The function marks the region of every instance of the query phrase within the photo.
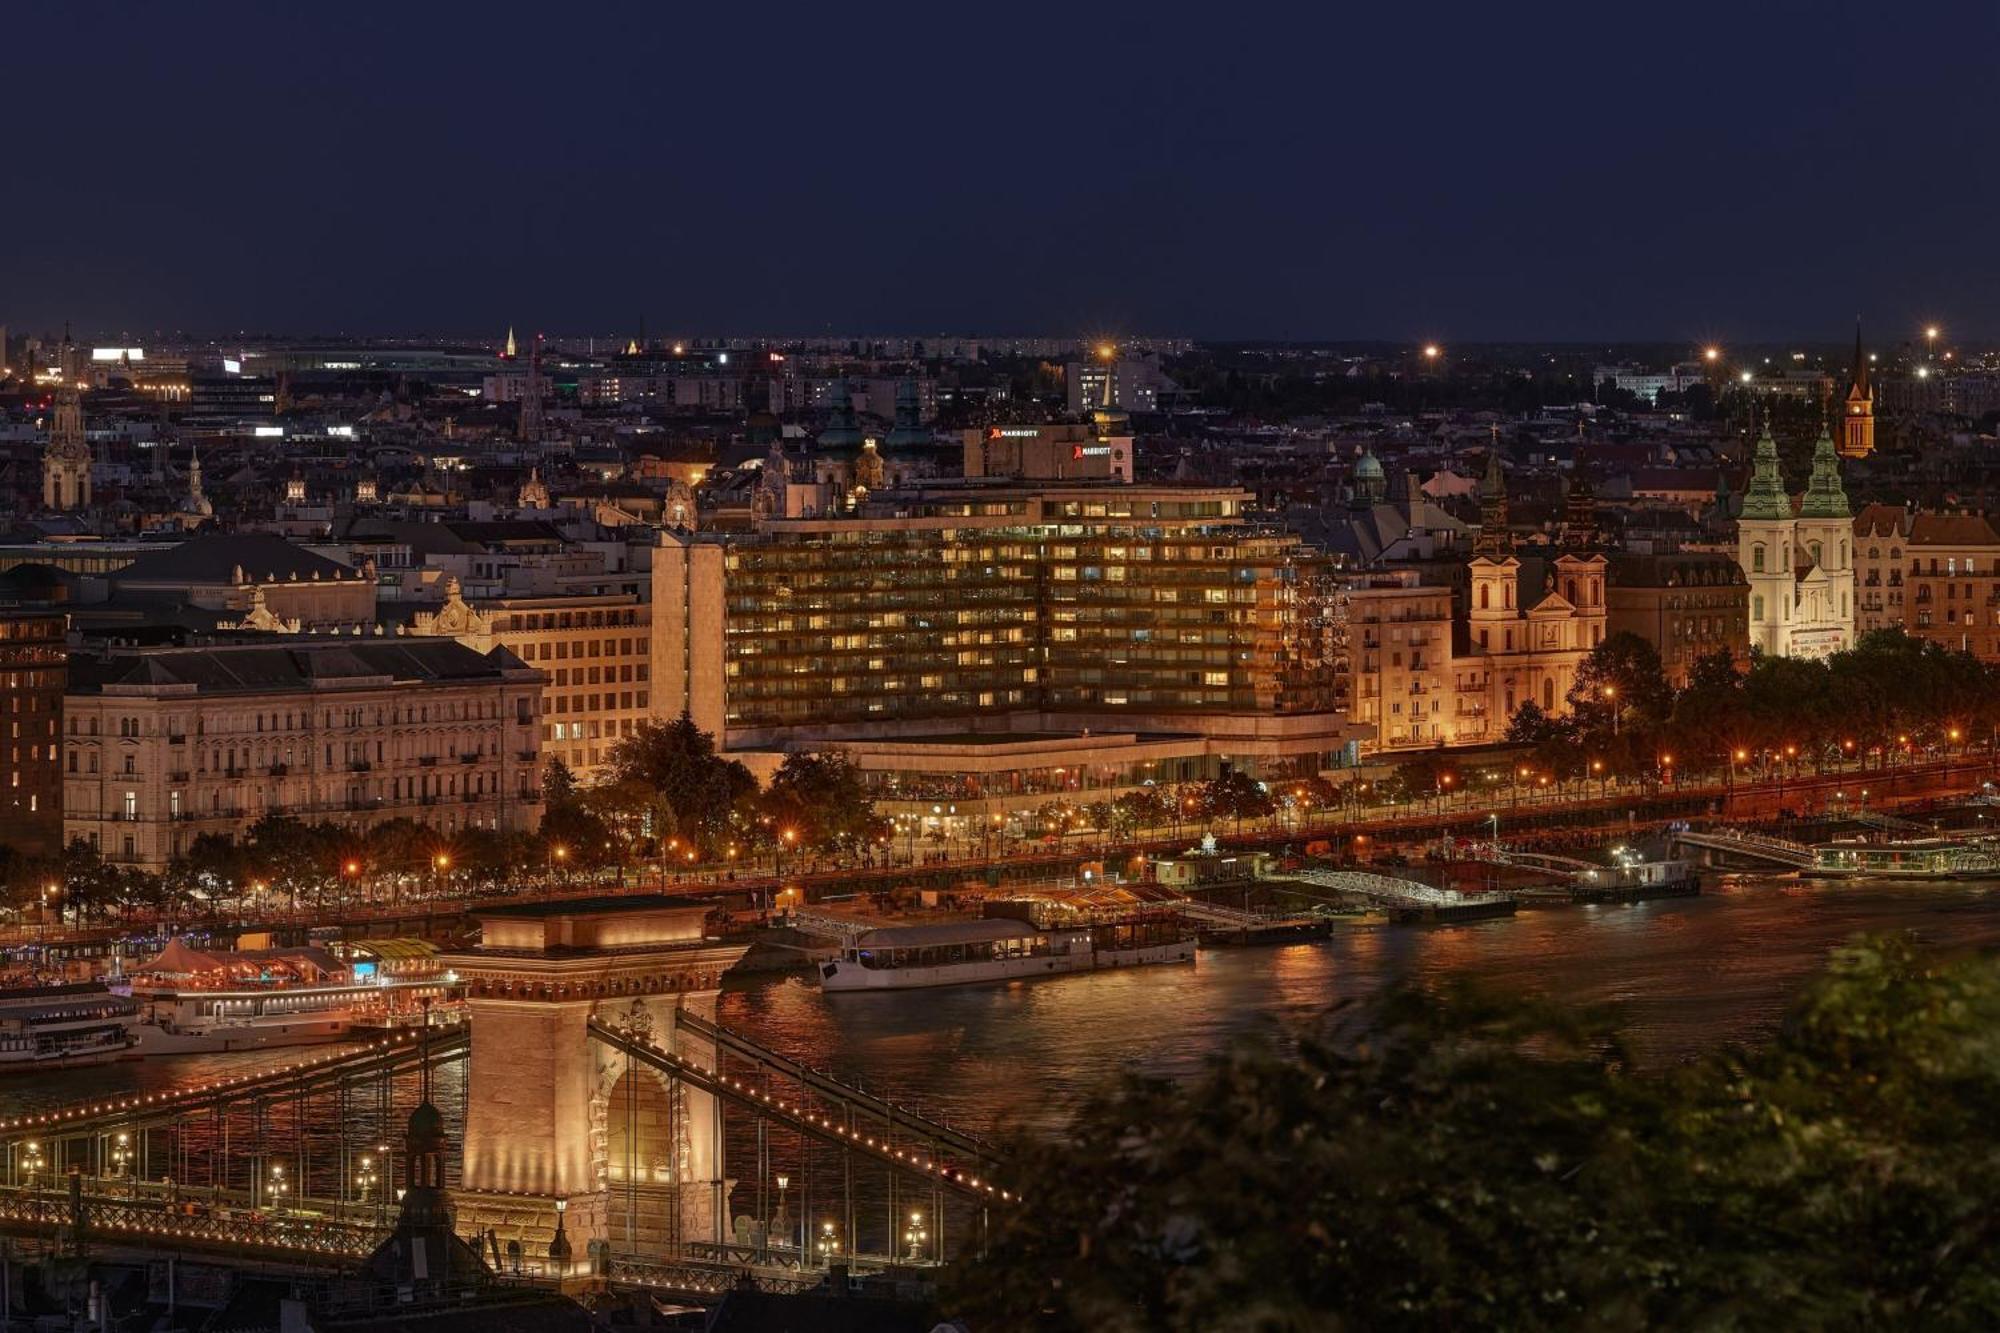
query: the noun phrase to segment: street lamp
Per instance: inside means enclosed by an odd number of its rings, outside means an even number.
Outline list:
[[[829,1263],[839,1253],[840,1245],[834,1221],[828,1220],[823,1222],[818,1242],[817,1253],[820,1262]]]
[[[272,1213],[280,1212],[284,1206],[284,1200],[290,1189],[283,1164],[275,1163],[271,1167],[267,1184],[267,1193]]]
[[[558,1275],[566,1275],[572,1252],[564,1225],[568,1199],[559,1196],[555,1201],[556,1217],[555,1231],[548,1248],[548,1256],[556,1268]]]
[[[771,1224],[771,1232],[785,1237],[785,1243],[789,1245],[792,1238],[788,1235],[787,1192],[790,1182],[789,1174],[780,1172],[775,1177],[775,1182],[778,1193],[778,1206],[776,1215]]]
[[[909,1261],[915,1262],[920,1259],[923,1246],[928,1236],[923,1220],[923,1214],[919,1211],[913,1211],[910,1215],[909,1223],[904,1232],[904,1239]]]

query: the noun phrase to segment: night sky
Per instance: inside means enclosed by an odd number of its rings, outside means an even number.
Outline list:
[[[1991,4],[1547,4],[1075,5],[467,4],[45,4],[9,7],[4,74],[11,184],[0,196],[0,320],[19,333],[75,321],[79,329],[500,333],[507,325],[571,332],[846,332],[1167,333],[1222,338],[1839,340],[1858,312],[1887,339],[1934,318],[1963,336],[1996,329],[2000,8]]]

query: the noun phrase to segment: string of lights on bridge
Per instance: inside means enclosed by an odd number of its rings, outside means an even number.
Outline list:
[[[620,1036],[635,1045],[641,1045],[662,1059],[726,1086],[746,1097],[760,1102],[841,1139],[876,1150],[886,1157],[892,1155],[911,1169],[928,1173],[1010,1203],[1025,1202],[1022,1198],[956,1168],[891,1147],[857,1131],[788,1101],[774,1098],[766,1091],[752,1087],[741,1080],[686,1059],[627,1029],[618,1029]]]
[[[159,1109],[233,1089],[266,1082],[281,1076],[308,1072],[323,1067],[351,1062],[359,1055],[410,1046],[421,1040],[422,1033],[380,1039],[357,1050],[353,1049],[317,1060],[299,1061],[254,1073],[197,1085],[168,1094],[149,1094],[74,1106],[40,1114],[22,1116],[0,1122],[0,1131],[59,1127],[68,1122],[130,1110]],[[439,1023],[436,1028],[457,1027],[457,1023]]]

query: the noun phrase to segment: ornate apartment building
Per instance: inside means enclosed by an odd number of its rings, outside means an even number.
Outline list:
[[[71,657],[64,727],[64,820],[68,838],[85,840],[115,861],[157,871],[204,832],[238,837],[267,814],[364,826],[402,815],[446,832],[472,827],[532,831],[540,821],[541,674],[504,649],[482,654],[452,640],[426,642],[302,638],[288,641],[79,651]]]

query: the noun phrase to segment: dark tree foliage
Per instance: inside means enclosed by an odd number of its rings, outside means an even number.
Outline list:
[[[613,784],[643,788],[656,795],[680,840],[712,856],[730,841],[742,808],[756,792],[756,781],[741,763],[721,757],[712,734],[702,731],[686,712],[666,725],[642,721],[634,735],[621,739],[610,751]]]
[[[1000,1183],[1024,1196],[1021,1206],[994,1211],[988,1247],[949,1270],[946,1306],[978,1328],[1069,1330],[1529,1330],[1995,1328],[2000,1314],[2000,966],[1986,959],[1939,963],[1895,937],[1845,947],[1767,1043],[1663,1071],[1635,1071],[1606,1016],[1451,987],[1397,990],[1302,1037],[1293,1053],[1246,1045],[1185,1086],[1127,1076],[1086,1104],[1064,1135],[1016,1143]]]
[[[886,833],[885,823],[877,816],[856,764],[845,753],[834,751],[789,755],[773,775],[759,802],[773,829],[791,831],[797,835],[797,845],[821,851],[852,851],[870,843]]]

